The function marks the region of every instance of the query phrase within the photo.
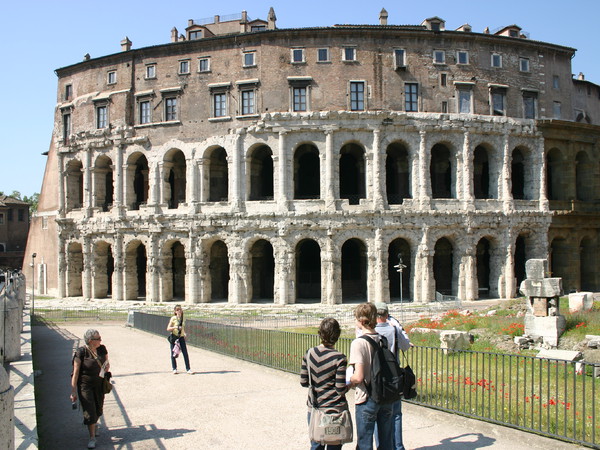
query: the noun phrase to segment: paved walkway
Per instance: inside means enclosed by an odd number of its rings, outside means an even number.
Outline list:
[[[188,346],[194,375],[171,374],[167,339],[126,327],[121,323],[102,322],[37,326],[33,328],[36,373],[35,384],[38,416],[37,431],[40,449],[69,449],[86,448],[88,432],[82,424],[81,411],[72,411],[69,399],[72,349],[80,344],[80,339],[86,329],[93,327],[98,329],[109,352],[114,378],[114,391],[107,396],[98,449],[241,449],[248,450],[270,448],[293,450],[308,449],[305,401],[308,392],[299,385],[299,377]],[[416,450],[467,450],[486,448],[518,450],[555,449],[573,449],[582,447],[491,424],[404,403],[404,431],[406,448]],[[15,403],[16,449],[36,448],[35,410],[31,400],[32,377],[24,367],[28,358],[25,352],[23,361],[11,365],[11,383],[17,390]]]

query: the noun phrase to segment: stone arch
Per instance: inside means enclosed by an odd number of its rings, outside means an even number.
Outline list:
[[[529,254],[526,237],[526,236],[522,234],[517,237],[515,242],[514,259],[513,268],[514,266],[514,275],[516,280],[517,290],[520,285],[522,281],[526,279],[526,263]]]
[[[442,143],[437,143],[431,148],[430,174],[432,198],[455,198],[455,177],[453,163],[453,153],[448,146]]]
[[[218,146],[208,150],[207,153],[208,191],[208,202],[220,202],[228,200],[228,187],[229,183],[227,153],[223,147]]]
[[[294,176],[294,199],[316,199],[320,198],[320,167],[319,150],[314,144],[303,144],[298,147],[294,153],[294,160],[293,164]]]
[[[164,172],[163,177],[163,203],[168,204],[168,209],[176,209],[180,203],[185,203],[186,199],[186,162],[184,153],[178,149],[171,149],[165,154],[163,162],[163,168]]]
[[[165,301],[172,300],[185,300],[185,283],[186,267],[185,246],[178,240],[168,240],[163,247],[162,264],[163,271],[161,275],[162,287],[161,300]]]
[[[67,272],[66,277],[67,287],[66,291],[67,293],[67,297],[71,297],[82,296],[83,294],[82,274],[84,269],[84,257],[81,243],[77,242],[71,242],[67,248]]]
[[[589,201],[594,200],[594,174],[593,165],[586,151],[579,151],[576,156],[576,199],[582,201]]]
[[[65,171],[66,181],[65,191],[66,195],[66,199],[65,203],[67,211],[75,209],[79,209],[83,207],[84,200],[83,191],[83,164],[77,159],[73,159],[67,163]]]
[[[408,149],[403,143],[397,142],[393,142],[386,148],[386,191],[388,204],[402,204],[405,198],[411,198],[410,190],[411,180],[409,157]]]
[[[249,153],[248,162],[249,190],[249,201],[268,200],[274,199],[274,191],[273,154],[271,148],[265,144],[260,144],[251,149]]]
[[[526,198],[525,193],[526,180],[525,177],[525,165],[526,163],[523,151],[519,148],[515,148],[512,153],[511,162],[511,190],[512,198],[516,200],[521,200]]]
[[[348,200],[351,205],[356,205],[360,203],[360,199],[366,198],[366,173],[365,152],[363,147],[355,143],[346,143],[340,150],[339,168],[340,192],[340,198]]]
[[[127,203],[132,210],[139,210],[140,205],[148,203],[149,183],[149,167],[147,157],[140,152],[135,152],[128,158],[126,188]]]
[[[412,296],[411,289],[412,257],[410,244],[405,239],[397,238],[392,241],[388,247],[388,276],[389,282],[390,302],[397,300],[402,302],[411,301]],[[402,273],[402,277],[400,280],[400,274],[395,266],[399,264],[400,258],[404,267]],[[402,285],[402,291],[400,288]]]
[[[113,174],[113,167],[112,160],[106,155],[101,155],[96,159],[93,174],[93,198],[94,206],[100,208],[104,211],[108,211],[112,206],[114,199]]]
[[[251,267],[251,278],[252,288],[251,299],[254,301],[274,301],[274,295],[275,263],[273,247],[271,243],[264,239],[259,239],[254,243],[250,249]]]
[[[598,260],[597,256],[598,250],[596,243],[592,238],[586,236],[582,238],[579,245],[580,253],[580,269],[579,274],[580,282],[579,280],[580,289],[584,291],[590,291],[594,292],[597,291],[598,286],[597,286]]]
[[[492,198],[490,181],[491,183],[490,170],[490,159],[488,149],[483,145],[479,145],[474,149],[473,160],[473,186],[475,199],[488,199]]]
[[[229,290],[230,268],[228,252],[228,247],[222,240],[218,240],[213,242],[209,249],[210,299],[212,301],[227,301]]]
[[[364,242],[357,238],[351,238],[344,242],[341,249],[341,270],[342,292],[342,302],[351,301],[368,301],[367,288],[367,279],[368,267],[367,248]]]
[[[99,241],[94,244],[93,255],[92,298],[106,298],[112,295],[112,279],[114,271],[114,259],[111,244],[105,241]]]
[[[570,274],[571,276],[571,269],[574,262],[571,258],[572,254],[572,250],[567,239],[560,237],[556,237],[551,241],[550,248],[549,266],[551,273],[551,277],[558,277],[563,278],[563,287],[567,293],[576,286],[572,285]]]
[[[476,267],[478,287],[478,298],[490,298],[490,294],[492,293],[491,281],[492,263],[492,251],[490,239],[483,237],[478,241],[476,248]]]
[[[546,180],[547,198],[550,200],[567,200],[567,194],[565,190],[564,183],[566,174],[565,161],[562,153],[558,148],[553,148],[546,154]]]
[[[296,283],[296,302],[306,303],[321,302],[321,250],[319,245],[315,240],[306,238],[298,242],[295,249]]]
[[[140,240],[133,240],[126,245],[125,254],[125,298],[128,300],[135,300],[140,297],[146,297],[147,256],[146,247]]]
[[[447,237],[443,237],[437,240],[434,248],[433,269],[435,284],[435,290],[444,295],[453,295],[456,291],[454,272],[454,248],[452,243]]]

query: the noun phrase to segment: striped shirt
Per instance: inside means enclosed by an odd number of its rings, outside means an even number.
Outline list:
[[[339,410],[348,408],[347,402],[345,396],[347,389],[345,378],[346,377],[347,359],[345,355],[334,349],[319,345],[319,346],[309,349],[303,359],[300,374],[300,381],[302,386],[309,387],[309,394],[307,404],[309,407],[313,406],[314,399],[313,390],[309,381],[309,370],[307,364],[309,365],[317,401],[315,406],[321,408]]]

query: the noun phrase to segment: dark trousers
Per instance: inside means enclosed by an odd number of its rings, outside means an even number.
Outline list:
[[[178,338],[181,351],[182,356],[183,354],[186,370],[190,370],[190,365],[186,342],[184,337]],[[173,370],[177,369],[177,359],[173,355],[173,351],[174,343],[170,343],[170,351],[172,367]]]

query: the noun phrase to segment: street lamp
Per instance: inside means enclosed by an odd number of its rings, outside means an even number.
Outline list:
[[[396,268],[400,275],[400,293],[401,313],[401,320],[404,321],[403,299],[403,269],[407,267],[407,266],[403,264],[402,255],[401,253],[398,254],[398,257],[399,263],[393,267]]]
[[[35,289],[35,263],[36,253],[32,253],[32,261],[31,265],[32,269],[32,296],[31,317],[31,325],[33,325],[34,309]]]

